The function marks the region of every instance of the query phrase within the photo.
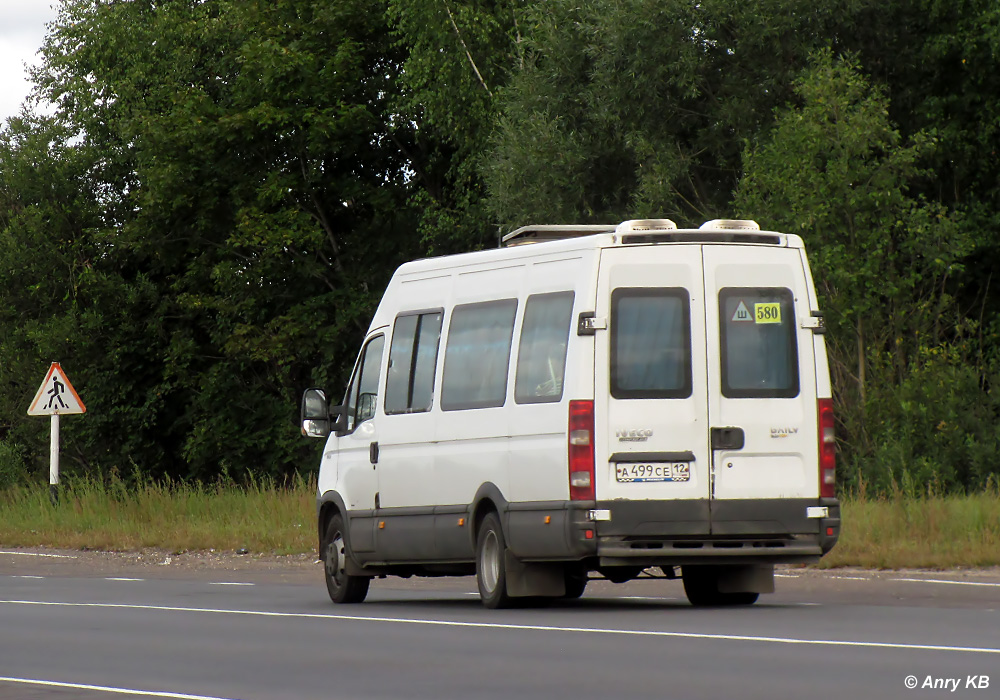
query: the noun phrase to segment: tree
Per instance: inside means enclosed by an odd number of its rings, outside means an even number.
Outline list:
[[[414,188],[411,203],[419,215],[419,226],[424,245],[432,253],[462,252],[496,244],[498,229],[484,202],[485,189],[479,169],[495,121],[497,97],[520,59],[521,25],[525,11],[526,0],[499,0],[488,3],[446,0],[416,3],[405,0],[389,0],[388,16],[398,48],[405,56],[393,103],[397,116],[391,135],[408,160]]]
[[[789,97],[789,82],[822,36],[836,36],[846,20],[842,8],[790,0],[688,2],[684,0],[598,0],[585,4],[556,0],[531,6],[526,22],[524,62],[501,95],[500,118],[490,157],[484,167],[492,209],[503,223],[622,220],[631,217],[668,216],[682,223],[703,221],[725,213],[740,170],[740,144],[769,122],[771,109]]]
[[[222,470],[283,474],[303,465],[315,448],[300,440],[296,423],[297,395],[305,385],[341,381],[387,277],[397,262],[414,255],[418,240],[407,209],[406,162],[388,136],[392,115],[387,104],[400,68],[384,20],[384,4],[362,0],[338,3],[304,0],[205,3],[188,0],[100,3],[67,1],[44,48],[45,64],[35,75],[39,88],[59,106],[55,122],[68,136],[66,150],[90,157],[85,173],[93,195],[96,223],[81,230],[84,242],[100,250],[88,259],[115,281],[113,295],[87,298],[79,314],[96,318],[108,355],[103,362],[89,357],[82,385],[107,389],[90,400],[86,427],[92,469],[129,469],[130,461],[146,472],[210,478]],[[39,322],[52,322],[58,311],[39,310]],[[12,158],[30,156],[15,147]],[[142,290],[134,299],[121,290]]]
[[[500,230],[527,223],[608,221],[666,215],[685,225],[732,214],[734,189],[742,212],[772,228],[802,225],[826,302],[846,456],[858,464],[912,464],[970,486],[996,471],[989,461],[1000,419],[995,389],[1000,379],[1000,287],[992,274],[1000,261],[999,76],[991,59],[1000,48],[1000,9],[990,0],[963,3],[776,0],[591,0],[406,1],[398,0],[64,0],[35,75],[39,93],[59,105],[53,117],[26,115],[0,132],[0,302],[0,424],[11,455],[17,443],[40,444],[45,428],[22,411],[48,361],[62,360],[92,409],[86,418],[67,423],[78,469],[130,469],[208,479],[223,470],[283,474],[312,461],[316,447],[300,441],[294,419],[298,393],[308,384],[340,388],[379,293],[395,265],[408,258],[491,246]]]
[[[25,415],[26,409],[51,360],[61,359],[77,383],[82,382],[96,394],[104,389],[95,380],[107,358],[108,336],[104,333],[105,315],[99,308],[103,300],[108,309],[121,308],[137,295],[142,296],[141,283],[128,290],[104,266],[106,247],[102,238],[91,234],[104,224],[99,183],[91,177],[96,159],[94,151],[72,143],[73,134],[54,119],[24,115],[10,121],[0,135],[0,266],[4,281],[0,289],[0,437],[8,448],[17,445],[29,446],[28,453],[44,458],[48,424]],[[78,420],[64,424],[66,458],[69,463],[85,464],[102,446],[80,435]],[[121,377],[118,386],[125,390],[136,377]],[[119,435],[122,442],[136,447],[131,434]],[[42,473],[43,459],[37,460],[37,471]],[[105,415],[97,421],[115,420]]]
[[[931,400],[955,403],[948,385],[963,386],[966,402],[970,396],[967,379],[957,379],[966,360],[959,351],[965,325],[950,290],[949,279],[962,272],[962,260],[974,246],[957,213],[912,193],[912,189],[933,174],[919,165],[933,153],[935,140],[921,133],[904,142],[889,118],[889,102],[883,90],[867,82],[855,57],[835,58],[829,49],[816,53],[809,69],[794,83],[796,103],[777,111],[774,128],[751,144],[744,157],[744,173],[734,200],[738,211],[766,219],[780,230],[801,234],[806,241],[828,321],[831,366],[848,461],[866,462],[864,476],[884,486],[893,478],[901,479],[900,462],[876,464],[871,460],[890,438],[889,430],[911,436],[918,446],[929,438],[916,435],[929,429],[933,436],[933,411],[920,416],[909,411],[901,396],[912,392],[915,376],[924,384],[946,374],[952,377]],[[944,486],[968,485],[975,475],[955,469],[958,459],[946,457],[932,466]],[[926,482],[932,473],[909,474]]]

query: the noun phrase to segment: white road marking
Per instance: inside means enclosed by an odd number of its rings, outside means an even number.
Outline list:
[[[424,619],[309,613],[293,613],[266,611],[200,608],[106,603],[78,603],[47,601],[0,600],[0,604],[111,609],[126,609],[177,612],[209,613],[248,616],[302,619],[315,619],[454,627],[576,633],[649,637],[761,642],[778,644],[897,649],[903,650],[963,652],[1000,655],[1000,647],[976,647],[848,640],[813,639],[727,634],[720,634],[603,628],[569,627]]]
[[[113,581],[138,582],[144,581],[146,579],[139,578],[117,577],[108,577],[104,580]]]
[[[824,578],[842,580],[873,581],[892,582],[890,581],[959,585],[991,587],[1000,587],[1000,582],[982,582],[919,578],[912,578],[889,576],[859,576],[837,575],[826,575]],[[791,575],[775,574],[775,578],[801,578],[801,576],[795,575]]]
[[[929,579],[907,578],[892,578],[891,580],[909,582],[915,582],[939,584],[964,585],[971,586],[1000,587],[1000,582],[979,582],[965,581],[945,580]]]
[[[61,682],[38,679],[7,677],[0,676],[0,682],[17,683],[31,685],[99,691],[110,693],[168,698],[180,700],[233,700],[228,698],[168,692],[164,691],[150,691],[106,686]]]
[[[61,558],[75,559],[77,557],[70,555],[63,555],[43,553],[22,552],[14,551],[0,551],[0,555],[9,555],[32,556],[38,557]]]
[[[13,575],[12,578],[27,579],[44,579],[44,576],[30,575]]]
[[[874,581],[875,577],[857,576],[831,575],[825,578],[844,580]]]
[[[253,586],[256,584],[249,582],[209,582],[209,585],[226,586]]]

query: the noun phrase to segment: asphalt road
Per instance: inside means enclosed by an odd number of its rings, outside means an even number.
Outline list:
[[[0,698],[94,699],[155,697],[223,699],[536,698],[798,698],[834,696],[856,699],[939,697],[994,698],[1000,696],[1000,572],[895,572],[891,573],[783,571],[775,593],[746,609],[696,609],[689,606],[677,581],[639,581],[621,586],[594,581],[582,600],[517,610],[491,611],[481,608],[472,579],[376,580],[364,605],[335,606],[327,600],[318,565],[260,570],[181,570],[152,566],[113,570],[82,567],[73,559],[0,552]],[[918,688],[907,689],[908,675]]]

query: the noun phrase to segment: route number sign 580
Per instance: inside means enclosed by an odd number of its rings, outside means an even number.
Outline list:
[[[754,304],[754,319],[757,324],[781,324],[781,307],[780,302],[767,302],[765,303],[758,303]]]

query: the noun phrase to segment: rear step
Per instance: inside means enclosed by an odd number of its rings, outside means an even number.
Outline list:
[[[688,540],[650,541],[629,542],[629,548],[638,550],[649,549],[730,549],[753,548],[784,548],[788,542],[784,540],[750,539],[752,540],[708,540],[692,541]]]

